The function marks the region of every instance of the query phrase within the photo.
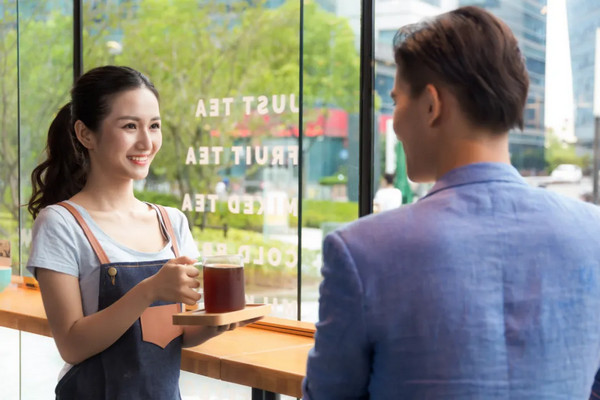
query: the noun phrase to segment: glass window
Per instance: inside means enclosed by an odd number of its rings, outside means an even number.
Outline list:
[[[84,63],[86,69],[106,63],[129,65],[146,73],[161,92],[161,110],[163,117],[163,147],[152,167],[150,177],[136,186],[142,198],[179,208],[187,214],[195,238],[202,253],[242,253],[245,257],[248,300],[273,304],[273,315],[293,319],[316,320],[317,285],[320,280],[320,250],[323,233],[358,216],[357,194],[359,57],[356,37],[345,14],[360,5],[339,9],[330,1],[304,3],[303,86],[300,90],[300,5],[296,2],[268,2],[259,6],[245,1],[180,1],[172,3],[146,1],[141,3],[122,2],[119,8],[97,2],[87,2],[84,15]],[[304,294],[310,299],[299,317],[299,280]],[[302,252],[298,251],[298,232],[302,232]],[[300,157],[303,161],[303,172],[299,171]]]
[[[383,30],[380,30],[378,33],[377,39],[379,43],[392,43],[392,41],[397,30],[395,29],[391,30],[387,29]]]
[[[545,1],[495,0],[462,0],[454,2],[443,2],[442,6],[450,7],[472,5],[483,7],[504,20],[513,31],[521,47],[530,77],[530,88],[525,111],[525,129],[511,131],[509,138],[512,164],[524,175],[547,175],[557,163],[555,154],[560,154],[564,163],[578,163],[588,171],[591,158],[590,149],[593,128],[591,106],[593,83],[594,37],[600,13],[600,6],[594,0],[580,0],[568,1],[562,7]],[[376,26],[384,33],[399,28],[390,24],[389,20],[402,21],[402,24],[416,22],[428,13],[432,15],[447,11],[442,7],[427,10],[416,3],[397,8],[395,15],[386,3],[386,15],[377,15]],[[378,103],[379,118],[386,120],[391,117],[384,94],[391,89],[392,82],[386,82],[385,63],[394,61],[391,56],[385,54],[387,43],[376,47],[376,69],[375,84],[382,101]],[[581,194],[591,190],[591,182],[585,175],[582,181],[569,187],[551,184],[546,186],[549,190],[557,190],[575,198],[582,198]],[[378,153],[383,157],[379,171],[394,170],[394,162],[387,159],[397,157],[400,151],[391,151],[392,147],[380,136]],[[556,134],[567,151],[562,152],[548,149],[547,144]],[[559,51],[560,56],[549,66],[547,57],[549,53]],[[558,64],[564,68],[561,73],[548,75],[550,69]],[[535,185],[541,180],[531,177],[530,182]],[[547,92],[546,88],[554,88],[560,85],[561,89]],[[382,33],[376,39],[381,42],[386,39]],[[376,186],[379,177],[375,171],[374,182]],[[559,48],[565,40],[570,46]],[[379,127],[380,132],[384,130],[385,124],[381,123]],[[394,141],[394,137],[390,134],[389,138]],[[384,146],[388,151],[381,150]]]
[[[17,27],[18,23],[16,1],[6,1],[2,3],[2,23],[0,23],[0,77],[0,108],[1,112],[0,123],[0,184],[0,248],[3,252],[0,266],[13,266],[14,272],[18,274],[18,253],[19,245],[18,241],[19,199],[19,181],[18,126],[18,82]]]
[[[84,43],[84,62],[86,69],[106,63],[129,65],[142,71],[151,78],[161,94],[163,145],[147,179],[136,186],[141,198],[180,209],[186,214],[199,248],[203,254],[240,253],[244,255],[248,297],[250,301],[274,303],[274,315],[297,319],[297,268],[298,166],[300,154],[298,145],[299,83],[299,4],[291,2],[257,5],[244,1],[180,1],[174,2],[146,1],[141,3],[123,2],[119,8],[98,4],[88,4],[84,16],[87,39]]]
[[[107,63],[132,66],[147,74],[155,84],[161,95],[163,145],[147,179],[135,185],[140,198],[178,208],[186,213],[201,254],[241,253],[245,260],[247,301],[272,304],[272,316],[316,322],[323,236],[336,227],[358,217],[358,141],[359,59],[357,34],[352,30],[349,15],[359,9],[360,3],[340,5],[331,1],[305,2],[302,11],[297,1],[180,1],[167,3],[159,1],[120,2],[119,7],[105,2],[84,1],[84,70]],[[303,43],[300,47],[300,12],[304,12]],[[181,383],[194,381],[183,373]],[[182,391],[192,393],[191,386],[182,385]]]
[[[19,228],[18,189],[19,172],[18,167],[18,77],[17,29],[18,18],[16,1],[3,0],[0,5],[0,141],[0,266],[11,266],[14,274],[19,274],[19,245],[18,232]],[[1,396],[8,398],[18,398],[20,391],[20,349],[19,345],[20,331],[0,327],[0,371],[3,371]]]
[[[32,220],[26,208],[18,206],[27,202],[31,194],[30,174],[43,157],[49,123],[59,108],[68,101],[68,93],[73,79],[72,54],[72,41],[73,23],[71,2],[52,1],[44,2],[19,1],[4,1],[0,38],[3,42],[0,50],[3,69],[0,76],[3,82],[0,86],[2,109],[2,144],[0,148],[0,176],[2,192],[0,211],[0,240],[10,240],[11,262],[15,274],[29,276],[25,269],[31,238]],[[18,392],[21,398],[44,398],[54,391],[57,374],[63,363],[52,339],[19,331],[17,346],[19,353],[19,362],[8,367],[20,373]],[[17,44],[17,23],[18,27],[18,49]]]
[[[304,2],[303,83],[303,128],[302,145],[303,167],[301,179],[302,201],[301,245],[301,320],[315,322],[318,318],[318,285],[321,280],[321,247],[324,236],[341,225],[358,218],[358,180],[359,64],[358,33],[353,31],[353,19],[360,15],[355,11],[360,9],[360,0],[339,2],[335,13],[329,12],[315,2]]]
[[[15,168],[13,174],[19,174],[20,186],[21,190],[19,203],[27,203],[31,194],[31,171],[46,157],[44,152],[49,125],[58,109],[69,100],[69,92],[73,79],[72,65],[73,55],[73,18],[70,3],[56,1],[50,2],[24,2],[19,2],[19,83],[20,87],[19,140],[20,147],[19,158],[19,169]],[[20,272],[24,275],[31,275],[25,270],[31,237],[32,218],[25,208],[20,208],[21,241],[20,246]]]

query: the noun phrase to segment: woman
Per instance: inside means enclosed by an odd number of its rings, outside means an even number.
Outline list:
[[[198,270],[192,265],[198,253],[185,217],[179,210],[144,203],[134,197],[133,181],[145,178],[162,142],[158,91],[144,75],[128,67],[105,66],[91,70],[78,79],[71,91],[71,101],[61,109],[51,125],[48,134],[47,157],[32,173],[33,193],[28,207],[35,220],[31,253],[27,267],[38,279],[48,320],[60,354],[67,363],[61,374],[56,390],[57,398],[116,399],[180,399],[178,383],[179,378],[181,347],[197,345],[236,325],[221,327],[181,327],[172,325],[172,314],[180,311],[181,303],[192,305],[201,297],[196,291]]]

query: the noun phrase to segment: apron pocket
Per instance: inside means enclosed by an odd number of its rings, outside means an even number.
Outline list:
[[[181,308],[180,304],[170,304],[158,306],[149,307],[144,311],[140,317],[140,322],[142,333],[142,339],[146,342],[152,343],[164,349],[172,340],[183,334],[183,327],[178,325],[173,325],[172,319],[172,315],[181,312]]]

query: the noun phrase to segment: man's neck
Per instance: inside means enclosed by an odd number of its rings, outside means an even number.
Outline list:
[[[503,163],[510,164],[510,158],[507,134],[471,134],[467,137],[466,135],[456,137],[449,140],[442,146],[439,149],[436,177],[436,180],[451,170],[466,165],[475,163],[490,162]]]

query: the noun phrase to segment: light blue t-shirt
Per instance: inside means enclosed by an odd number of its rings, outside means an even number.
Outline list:
[[[99,277],[100,263],[82,229],[69,211],[62,206],[52,205],[41,210],[34,223],[32,235],[32,244],[27,269],[35,276],[35,268],[45,268],[78,277],[81,292],[84,315],[89,315],[98,311]],[[114,240],[101,230],[83,207],[69,201],[80,213],[92,232],[95,236],[111,262],[140,262],[174,258],[175,256],[171,248],[171,237],[165,246],[158,252],[142,252],[131,249]],[[165,206],[176,236],[180,254],[193,258],[199,258],[199,253],[188,226],[187,218],[181,211]]]

